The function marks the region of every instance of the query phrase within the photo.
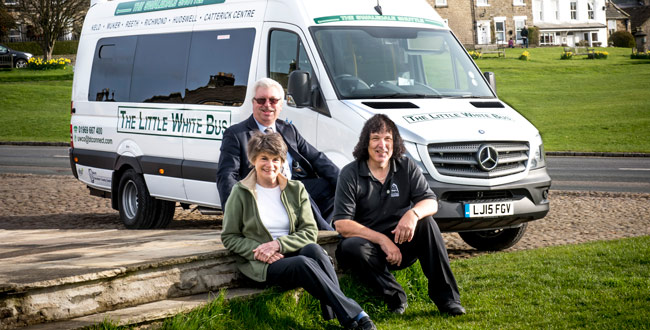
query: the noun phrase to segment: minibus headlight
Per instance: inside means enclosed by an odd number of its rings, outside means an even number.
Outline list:
[[[425,167],[421,159],[417,150],[417,147],[415,143],[408,142],[404,142],[405,147],[407,156],[411,158],[416,164],[419,167],[423,174],[427,174],[428,172]]]
[[[535,143],[531,147],[531,151],[533,155],[531,162],[531,170],[541,168],[546,166],[544,148],[542,140],[540,134],[536,135]]]

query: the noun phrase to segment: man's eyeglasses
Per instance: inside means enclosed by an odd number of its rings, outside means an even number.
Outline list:
[[[278,98],[253,98],[253,99],[258,105],[262,105],[266,104],[267,100],[268,100],[271,105],[274,105],[278,103],[280,99]]]

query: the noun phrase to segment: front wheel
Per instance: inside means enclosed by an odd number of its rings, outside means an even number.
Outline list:
[[[27,67],[27,61],[24,59],[17,59],[15,63],[15,68],[23,68]]]
[[[523,223],[520,227],[512,228],[480,231],[464,232],[459,232],[460,237],[469,245],[479,250],[486,251],[497,251],[509,248],[516,244],[523,236],[527,227],[527,223]]]
[[[149,229],[155,224],[157,200],[150,196],[143,177],[137,173],[132,169],[125,171],[120,180],[118,192],[118,205],[120,216],[125,226],[130,229]]]

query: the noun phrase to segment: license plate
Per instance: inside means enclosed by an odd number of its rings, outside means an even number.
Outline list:
[[[486,217],[493,217],[507,215],[514,215],[514,207],[512,202],[493,202],[491,203],[479,203],[465,204],[465,218]]]

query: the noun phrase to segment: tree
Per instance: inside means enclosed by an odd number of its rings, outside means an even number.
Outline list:
[[[6,37],[9,33],[9,31],[17,26],[15,20],[11,14],[9,14],[4,5],[4,1],[0,1],[0,39],[2,39]]]
[[[19,0],[18,8],[22,15],[35,27],[36,31],[41,37],[39,43],[42,49],[44,59],[49,60],[52,56],[52,50],[57,39],[67,31],[71,29],[74,25],[82,20],[88,8],[89,4],[88,0]]]

